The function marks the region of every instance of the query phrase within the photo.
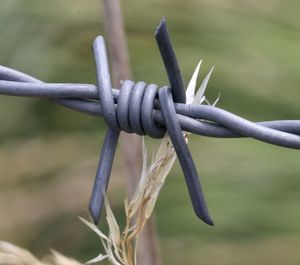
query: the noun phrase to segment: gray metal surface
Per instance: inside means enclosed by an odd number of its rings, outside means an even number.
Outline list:
[[[182,130],[205,136],[225,138],[240,137],[250,137],[276,145],[296,149],[300,149],[300,120],[281,120],[257,122],[252,122],[220,108],[209,106],[204,106],[188,105],[180,103],[175,103],[175,107]],[[82,84],[62,83],[58,84],[45,83],[35,78],[28,75],[4,66],[0,66],[0,94],[13,96],[32,97],[42,97],[51,99],[56,102],[70,108],[86,114],[103,117],[102,107],[98,99],[99,95],[97,86],[92,84]],[[164,129],[165,123],[160,110],[160,104],[157,100],[153,112],[153,119],[156,124]],[[112,89],[116,110],[119,90]],[[278,141],[274,135],[280,134],[285,131],[284,138],[284,142]],[[267,135],[265,129],[272,129],[272,134]],[[248,131],[247,127],[255,127],[255,131],[253,130]],[[236,127],[232,127],[230,123],[235,121]]]
[[[97,80],[97,85],[89,84],[55,83],[45,83],[31,76],[4,66],[0,66],[0,94],[13,96],[32,97],[43,97],[72,109],[91,115],[103,117],[109,127],[105,137],[100,156],[90,203],[90,210],[95,223],[98,223],[104,200],[104,194],[107,188],[120,131],[142,135],[148,135],[154,138],[161,138],[168,132],[181,166],[196,215],[206,223],[212,226],[213,222],[208,212],[196,168],[182,134],[185,131],[204,136],[225,138],[242,137],[251,137],[264,142],[280,146],[296,149],[300,149],[300,120],[287,120],[252,122],[227,111],[216,107],[200,105],[185,105],[185,95],[183,81],[166,26],[164,18],[158,28],[155,35],[163,60],[170,83],[170,88],[165,86],[160,88],[154,84],[148,85],[144,82],[135,82],[127,80],[122,83],[120,91],[111,87],[108,62],[105,47],[104,39],[100,36],[95,39],[93,46],[96,66]]]

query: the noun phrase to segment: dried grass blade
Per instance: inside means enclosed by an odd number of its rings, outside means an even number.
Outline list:
[[[196,104],[200,104],[204,101],[202,99],[204,95],[205,91],[207,87],[207,85],[211,76],[212,72],[214,68],[214,65],[209,72],[205,77],[202,82],[199,89],[198,90],[195,96],[194,101],[193,103]]]
[[[108,259],[108,255],[105,255],[101,254],[91,260],[89,260],[89,261],[85,263],[87,265],[97,263],[102,261],[106,259],[107,257]]]
[[[197,66],[191,78],[186,90],[186,104],[192,104],[194,99],[196,86],[197,82],[197,80],[199,73],[202,61],[201,59]]]
[[[109,241],[108,237],[98,229],[98,227],[94,224],[79,216],[78,218],[86,225],[97,234],[100,238],[106,240],[104,241]]]

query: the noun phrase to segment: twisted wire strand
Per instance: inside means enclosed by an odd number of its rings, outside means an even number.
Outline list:
[[[271,144],[296,149],[300,149],[300,120],[281,120],[257,122],[251,122],[234,114],[216,107],[200,105],[190,105],[179,103],[175,103],[175,108],[182,130],[204,136],[224,138],[245,137],[251,137]],[[13,96],[30,97],[40,97],[49,99],[64,106],[83,113],[95,116],[103,116],[103,108],[99,99],[99,92],[97,86],[92,84],[52,83],[45,83],[31,76],[4,66],[0,66],[0,94]],[[129,105],[130,113],[129,117],[136,133],[141,134],[145,134],[142,128],[135,128],[138,126],[135,122],[138,115],[136,111],[137,107],[132,103],[140,99],[140,95],[137,95],[136,91],[142,92],[137,87],[137,83],[131,97],[131,101]],[[155,94],[155,99],[154,108],[152,114],[154,122],[162,128],[165,128],[165,122],[162,114],[160,110],[160,105]],[[112,89],[112,93],[116,110],[120,93],[118,89]]]

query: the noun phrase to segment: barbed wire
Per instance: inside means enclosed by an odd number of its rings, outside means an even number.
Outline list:
[[[106,135],[99,162],[90,204],[90,209],[95,223],[98,223],[104,199],[103,195],[107,187],[120,130],[141,135],[148,135],[154,138],[162,138],[167,130],[172,141],[184,174],[194,209],[198,217],[208,224],[213,224],[207,209],[195,165],[187,148],[181,131],[185,131],[204,136],[224,138],[250,137],[268,143],[289,148],[300,149],[300,120],[283,120],[252,122],[225,110],[213,106],[185,104],[185,99],[182,79],[172,45],[166,27],[164,18],[158,28],[155,35],[168,75],[171,89],[167,86],[158,88],[156,84],[147,84],[143,82],[135,82],[128,80],[122,82],[120,90],[111,88],[110,78],[104,39],[100,36],[96,38],[93,48],[96,64],[98,85],[88,84],[62,83],[45,83],[40,80],[21,72],[4,66],[0,66],[0,94],[12,96],[47,98],[52,101],[77,111],[90,115],[103,117],[108,125],[109,129]]]
[[[175,108],[182,130],[203,136],[225,138],[250,137],[261,141],[280,146],[296,149],[300,149],[300,120],[278,120],[270,121],[252,122],[220,108],[211,106],[201,105],[188,105],[180,103],[175,103]],[[103,117],[103,113],[101,103],[97,99],[99,95],[97,86],[92,84],[54,83],[45,83],[33,77],[13,69],[0,65],[0,94],[12,96],[27,97],[38,97],[47,98],[55,102],[77,111],[90,115]],[[164,128],[165,122],[161,113],[159,101],[156,94],[154,109],[152,114],[154,123]],[[120,91],[117,88],[112,90],[116,110]]]
[[[296,149],[300,149],[300,120],[278,120],[270,121],[252,122],[220,108],[211,106],[201,105],[190,105],[179,103],[175,103],[175,108],[182,130],[203,136],[225,138],[250,137],[261,141],[280,146]],[[45,83],[33,77],[13,69],[0,65],[0,94],[12,96],[29,97],[38,97],[47,98],[55,102],[77,111],[90,115],[103,117],[103,113],[101,103],[97,99],[99,95],[97,86],[92,84],[56,83]],[[154,122],[161,127],[165,127],[165,122],[161,113],[159,101],[156,94],[154,108],[152,113]],[[116,109],[120,92],[118,89],[112,89]]]

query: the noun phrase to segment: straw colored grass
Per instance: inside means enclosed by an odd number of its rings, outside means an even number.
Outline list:
[[[45,257],[41,260],[38,259],[27,250],[24,249],[7,242],[0,241],[0,264],[7,265],[82,265],[82,264],[73,259],[64,256],[53,250],[49,255]]]

